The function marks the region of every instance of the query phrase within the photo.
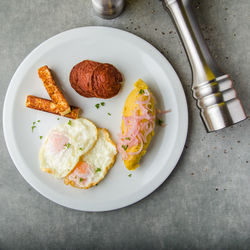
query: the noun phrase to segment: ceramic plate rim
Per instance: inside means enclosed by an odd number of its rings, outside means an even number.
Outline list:
[[[19,172],[28,183],[37,191],[45,197],[60,205],[73,209],[82,211],[95,212],[108,211],[117,209],[131,205],[148,196],[164,182],[172,172],[181,156],[186,140],[188,129],[188,112],[186,99],[182,85],[177,74],[167,59],[152,45],[143,39],[129,32],[120,29],[102,26],[86,26],[72,29],[62,32],[44,41],[29,53],[17,68],[9,84],[5,97],[3,109],[3,129],[5,141],[11,158]],[[29,58],[38,51],[43,46],[50,41],[54,39],[55,40],[68,34],[76,32],[79,30],[83,31],[88,29],[97,30],[99,29],[111,31],[119,35],[119,33],[127,36],[137,43],[143,45],[145,49],[149,49],[150,53],[158,59],[162,61],[163,65],[167,67],[175,81],[174,85],[172,85],[175,95],[178,91],[178,109],[179,113],[178,118],[179,123],[178,126],[182,125],[182,129],[178,133],[176,140],[174,144],[176,147],[174,153],[171,157],[170,167],[161,175],[161,178],[156,179],[152,182],[151,180],[151,186],[138,194],[114,206],[108,206],[90,209],[80,208],[63,201],[59,198],[55,198],[51,193],[48,193],[49,190],[41,190],[40,185],[32,180],[32,177],[27,174],[25,167],[20,165],[21,164],[15,156],[13,141],[9,136],[11,131],[11,126],[7,126],[10,115],[8,112],[8,101],[11,96],[11,90],[14,84],[16,76],[21,72],[23,66],[25,66],[26,62],[29,63]]]

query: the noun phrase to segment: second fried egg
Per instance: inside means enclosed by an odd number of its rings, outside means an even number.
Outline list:
[[[73,186],[73,187],[86,189],[96,185],[98,183],[104,178],[108,171],[114,164],[117,152],[116,146],[112,140],[111,140],[109,132],[105,129],[100,129],[99,127],[98,132],[98,139],[95,145],[89,152],[82,156],[76,166],[72,171],[65,179],[64,181],[66,185],[69,184]]]

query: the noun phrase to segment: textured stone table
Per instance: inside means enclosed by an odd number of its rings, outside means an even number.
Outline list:
[[[163,9],[160,0],[129,0],[125,10],[119,18],[109,21],[101,19],[93,15],[90,0],[0,0],[0,7],[0,80],[1,84],[0,93],[2,107],[9,82],[17,67],[29,52],[43,41],[56,34],[69,29],[82,26],[96,25],[116,27],[134,33],[148,41],[161,51],[172,64],[181,79],[187,98],[190,118],[189,133],[184,151],[175,169],[167,180],[154,192],[148,197],[132,206],[111,212],[95,213],[80,212],[65,208],[46,199],[29,186],[16,169],[6,149],[1,126],[1,145],[0,154],[1,158],[0,181],[0,249],[57,249],[61,248],[74,249],[244,249],[250,248],[250,132],[249,119],[232,127],[213,133],[207,134],[201,120],[190,90],[191,72],[185,53],[170,17]],[[250,52],[249,47],[250,35],[249,24],[250,0],[220,0],[198,1],[193,0],[196,15],[212,53],[223,70],[231,75],[248,114],[250,114]]]

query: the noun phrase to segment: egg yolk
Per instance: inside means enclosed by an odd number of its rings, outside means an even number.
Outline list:
[[[69,138],[64,135],[57,133],[52,133],[48,138],[48,145],[47,143],[48,150],[52,151],[53,153],[57,153],[61,151],[67,147],[69,139]]]
[[[73,171],[74,172],[71,172],[69,176],[69,180],[74,181],[74,182],[77,186],[82,187],[88,182],[88,180],[93,174],[92,168],[86,162],[80,161],[79,161]]]

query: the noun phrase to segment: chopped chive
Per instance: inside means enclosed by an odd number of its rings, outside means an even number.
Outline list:
[[[35,130],[33,129],[37,127],[35,126],[30,127],[32,128],[32,133],[33,131]]]
[[[141,94],[141,95],[145,93],[143,89],[140,89],[139,94]]]
[[[33,124],[34,126],[36,122],[33,122]]]
[[[67,148],[68,148],[72,145],[69,143],[68,143],[63,145]]]
[[[98,110],[100,106],[100,104],[97,104],[95,106]]]
[[[110,116],[111,116],[111,113],[106,113]]]
[[[44,138],[42,137],[44,136],[40,136],[40,139]]]
[[[82,151],[84,149],[81,147],[78,149]]]
[[[83,178],[80,178],[80,182],[84,181],[83,180]]]
[[[129,140],[130,140],[130,137],[127,137],[124,139]]]
[[[60,120],[60,118],[57,118],[57,120]]]
[[[122,145],[122,148],[126,151],[128,147],[128,145]]]
[[[99,103],[103,106],[105,105],[105,102],[103,102]]]
[[[68,123],[68,125],[72,126],[71,125],[71,120],[69,120]]]
[[[37,120],[37,122],[40,122],[40,120]]]
[[[101,168],[97,168],[95,172],[96,173],[101,171]]]
[[[128,177],[131,177],[132,175],[133,174],[129,174]]]
[[[159,119],[157,121],[157,125],[161,126],[163,123],[163,121]]]

